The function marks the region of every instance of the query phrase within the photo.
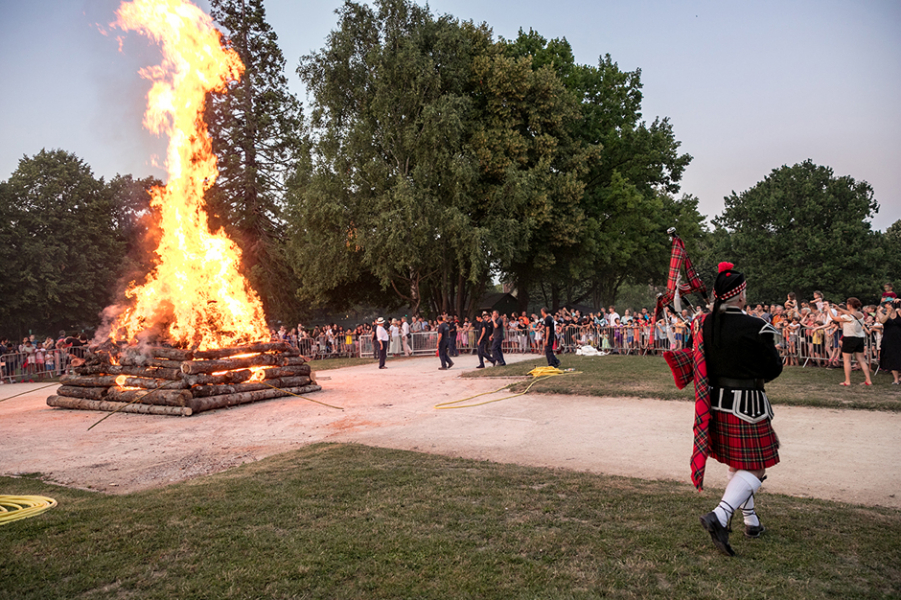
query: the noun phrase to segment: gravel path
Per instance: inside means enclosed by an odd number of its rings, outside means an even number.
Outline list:
[[[390,362],[387,371],[367,366],[320,372],[320,382],[325,390],[310,397],[346,408],[341,412],[299,399],[275,400],[185,418],[116,414],[90,431],[86,430],[104,414],[48,408],[44,400],[55,388],[36,390],[40,384],[0,385],[0,399],[25,391],[25,395],[0,402],[0,475],[41,472],[48,480],[117,494],[159,486],[222,470],[314,442],[338,441],[527,465],[554,467],[688,483],[693,407],[687,402],[533,394],[478,407],[455,410],[434,410],[433,405],[501,387],[507,381],[459,378],[460,370],[475,367],[476,358],[463,355],[451,371],[437,371],[438,359],[430,358]],[[772,469],[765,486],[768,491],[901,509],[901,413],[777,406],[774,424],[782,443],[782,464]],[[707,486],[723,487],[726,468],[712,461],[708,467]],[[531,357],[510,356],[509,363]]]

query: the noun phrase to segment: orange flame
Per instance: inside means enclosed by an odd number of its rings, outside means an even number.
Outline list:
[[[127,381],[127,376],[125,375],[120,375],[115,378],[115,379],[117,386],[121,387],[125,387],[126,379]]]
[[[162,44],[163,64],[141,70],[141,76],[152,81],[144,123],[149,130],[170,136],[166,163],[169,180],[165,187],[151,190],[152,206],[160,210],[162,236],[157,250],[158,264],[142,284],[132,283],[126,295],[134,304],[120,314],[112,332],[124,328],[130,340],[159,325],[171,341],[179,345],[208,349],[267,339],[268,331],[260,298],[239,272],[241,254],[236,244],[221,231],[213,233],[209,230],[203,192],[211,186],[219,175],[203,115],[208,91],[222,91],[229,80],[238,80],[244,68],[237,54],[222,47],[219,33],[208,16],[191,3],[181,0],[135,0],[121,5],[116,25],[124,30],[136,30]]]

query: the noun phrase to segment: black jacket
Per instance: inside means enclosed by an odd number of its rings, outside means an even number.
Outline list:
[[[737,308],[730,307],[723,313],[708,316],[705,320],[703,331],[708,376],[712,386],[718,377],[725,377],[735,379],[762,379],[768,382],[779,376],[783,368],[783,362],[774,341],[774,331],[764,320],[745,314]],[[714,324],[721,326],[719,344],[714,343]]]

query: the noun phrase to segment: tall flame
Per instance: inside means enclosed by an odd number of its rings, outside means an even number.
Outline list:
[[[173,343],[207,349],[266,339],[268,331],[260,298],[240,273],[241,253],[237,245],[222,232],[210,232],[205,211],[204,193],[218,177],[217,162],[203,117],[207,92],[223,90],[229,81],[239,79],[245,68],[234,51],[222,48],[220,36],[209,16],[194,5],[182,0],[136,0],[120,5],[115,25],[124,30],[135,30],[160,43],[164,57],[161,65],[141,69],[141,76],[153,82],[143,125],[155,133],[169,135],[167,158],[168,184],[151,190],[151,204],[161,212],[161,239],[157,248],[158,264],[141,285],[132,284],[126,294],[134,304],[120,314],[112,332],[125,329],[130,340],[157,326]]]

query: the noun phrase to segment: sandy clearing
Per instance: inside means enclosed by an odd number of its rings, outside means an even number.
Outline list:
[[[511,463],[688,482],[688,461],[691,445],[692,404],[685,402],[533,394],[484,406],[455,410],[434,410],[433,405],[501,387],[505,381],[459,378],[459,371],[476,365],[475,357],[460,356],[454,371],[437,371],[437,359],[427,358],[390,363],[386,371],[369,365],[320,373],[324,391],[311,397],[346,408],[344,413],[298,399],[270,401],[186,418],[117,414],[87,432],[103,414],[50,408],[44,402],[52,387],[0,402],[0,475],[41,472],[50,480],[119,494],[158,486],[222,470],[314,442],[341,441]],[[782,442],[782,463],[773,469],[765,485],[769,491],[855,503],[901,508],[901,414],[777,406],[774,424]],[[708,486],[724,486],[726,468],[713,461],[708,468]],[[0,398],[41,387],[34,384],[0,385]],[[510,356],[510,363],[530,357]]]

